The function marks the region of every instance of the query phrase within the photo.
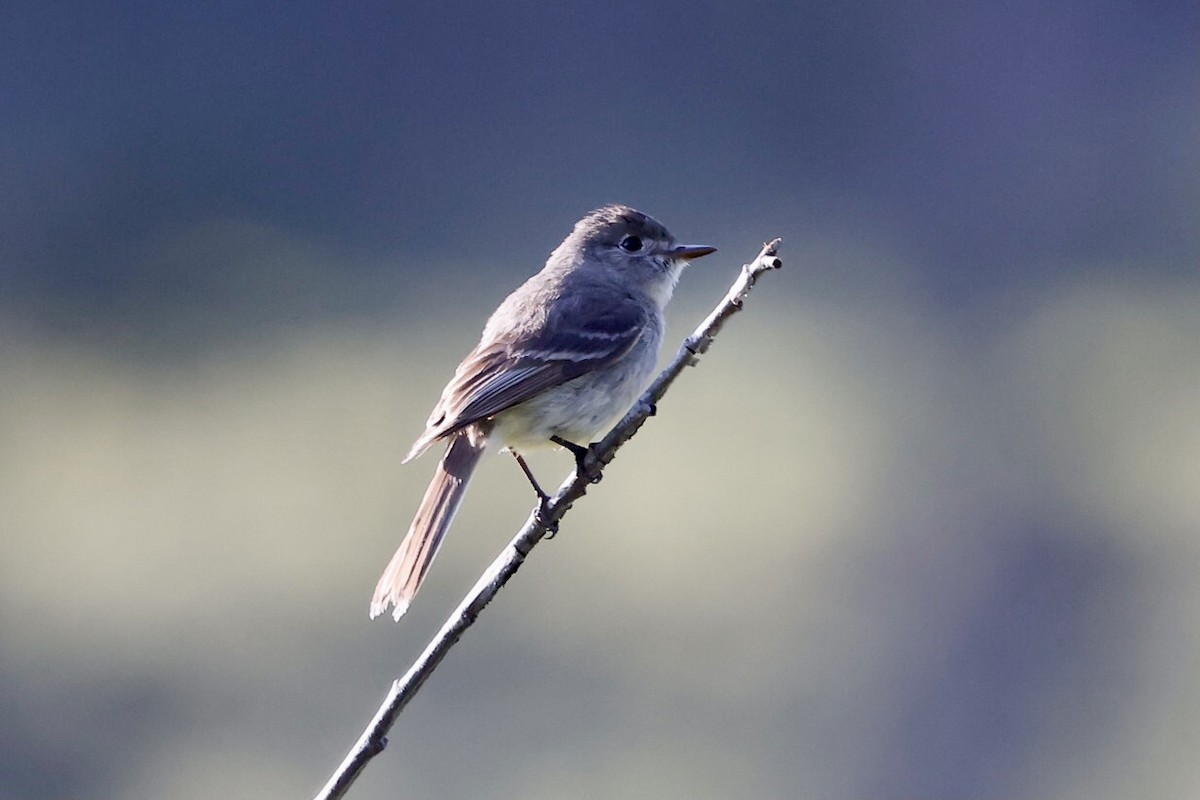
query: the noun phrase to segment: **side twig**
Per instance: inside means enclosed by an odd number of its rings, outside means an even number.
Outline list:
[[[383,702],[355,745],[315,800],[333,800],[343,797],[371,758],[383,751],[387,743],[386,736],[399,714],[462,635],[475,621],[481,611],[522,564],[531,550],[600,476],[604,467],[613,460],[618,449],[635,434],[654,411],[657,403],[685,367],[696,364],[700,355],[706,352],[728,318],[740,310],[746,297],[762,273],[783,266],[776,254],[780,238],[765,244],[753,262],[745,265],[724,298],[684,342],[677,354],[626,415],[591,452],[590,467],[583,476],[572,472],[540,514],[535,509],[520,531],[491,564],[403,677],[394,681]]]

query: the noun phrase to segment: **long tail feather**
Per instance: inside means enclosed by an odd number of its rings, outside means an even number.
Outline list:
[[[486,436],[477,434],[473,436],[464,431],[454,436],[437,468],[416,514],[405,537],[378,582],[370,605],[370,615],[372,619],[394,606],[392,614],[397,621],[404,614],[421,584],[464,497],[469,480],[486,447]]]

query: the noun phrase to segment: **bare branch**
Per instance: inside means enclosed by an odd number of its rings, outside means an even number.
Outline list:
[[[571,507],[601,475],[604,466],[611,462],[617,450],[637,432],[648,417],[654,413],[655,405],[686,366],[694,365],[707,350],[727,319],[740,310],[746,297],[762,273],[783,266],[776,254],[780,238],[765,244],[753,262],[745,265],[724,298],[686,340],[670,363],[643,394],[636,404],[602,441],[592,447],[584,475],[570,474],[541,513],[535,509],[519,532],[491,564],[403,677],[394,682],[369,725],[315,800],[332,800],[343,797],[369,760],[385,749],[387,734],[401,711],[484,608],[521,565],[532,548],[552,529]]]

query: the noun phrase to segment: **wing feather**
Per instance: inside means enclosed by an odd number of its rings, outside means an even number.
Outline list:
[[[481,342],[460,364],[429,419],[426,431],[414,445],[409,457],[414,457],[435,441],[528,400],[549,389],[617,362],[637,344],[646,329],[649,313],[628,294],[601,298],[604,309],[569,307],[546,316],[545,322],[537,331],[522,330]]]

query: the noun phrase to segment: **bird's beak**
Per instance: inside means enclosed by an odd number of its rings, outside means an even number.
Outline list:
[[[697,258],[716,252],[716,248],[711,246],[703,245],[680,245],[670,250],[670,256],[675,259],[682,260],[691,260]]]

